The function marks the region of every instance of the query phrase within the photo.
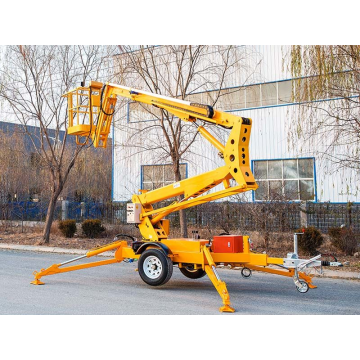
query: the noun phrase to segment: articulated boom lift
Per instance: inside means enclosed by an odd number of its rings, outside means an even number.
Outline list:
[[[287,258],[275,258],[250,251],[249,236],[230,235],[215,237],[212,242],[204,239],[168,239],[169,231],[169,221],[164,217],[173,212],[243,192],[257,189],[257,185],[250,168],[249,153],[249,144],[252,120],[216,110],[211,106],[193,103],[110,83],[106,84],[91,81],[89,87],[81,86],[63,95],[68,99],[69,124],[68,134],[76,136],[77,143],[82,144],[91,141],[95,147],[106,147],[108,135],[118,96],[165,110],[182,120],[193,123],[199,133],[217,149],[225,164],[217,169],[150,191],[143,190],[138,194],[132,195],[132,203],[127,205],[127,221],[137,225],[142,236],[142,240],[134,240],[129,246],[127,241],[115,239],[113,243],[89,251],[86,255],[58,264],[34,273],[36,279],[31,283],[36,285],[43,284],[39,279],[44,276],[124,261],[138,260],[138,271],[143,281],[152,286],[164,285],[170,278],[173,270],[173,265],[177,265],[182,273],[189,278],[196,279],[208,275],[223,301],[222,312],[233,312],[226,285],[220,278],[215,265],[223,264],[243,268],[241,272],[243,277],[249,277],[254,270],[292,277],[299,292],[307,292],[309,288],[315,288],[310,277],[303,272],[304,268],[321,266],[320,255],[308,260],[298,259],[297,253],[289,254]],[[227,142],[223,144],[197,122],[214,124],[230,130]],[[63,267],[69,263],[87,257],[91,257],[110,250],[115,250],[114,258],[85,264]],[[182,200],[175,200],[171,205],[154,209],[153,204],[172,198],[179,199],[180,195]],[[208,191],[220,185],[222,188],[210,193]],[[236,186],[230,186],[230,180],[235,180]]]

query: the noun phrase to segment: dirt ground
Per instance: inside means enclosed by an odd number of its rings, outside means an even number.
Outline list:
[[[82,236],[82,232],[79,224],[77,227],[77,232],[73,238],[67,238],[63,236],[58,228],[58,223],[54,222],[51,228],[50,244],[42,244],[42,226],[38,226],[34,225],[30,226],[22,226],[18,223],[0,224],[0,243],[4,243],[26,245],[39,245],[65,248],[80,249],[91,249],[95,247],[101,246],[113,241],[115,235],[121,233],[130,234],[128,235],[136,236],[136,232],[132,229],[127,229],[125,226],[121,227],[111,227],[109,230],[109,226],[105,227],[106,231],[98,238],[93,239]]]
[[[51,237],[48,246],[65,248],[82,249],[86,250],[101,246],[113,241],[115,234],[127,234],[139,238],[139,233],[137,229],[130,225],[114,226],[105,226],[106,230],[99,238],[92,239],[82,236],[80,226],[77,232],[73,238],[65,238],[58,229],[56,221],[51,228]],[[26,245],[47,245],[41,243],[42,239],[42,226],[22,226],[17,223],[0,223],[0,243],[4,243]],[[293,251],[293,236],[291,233],[271,234],[266,247],[262,236],[256,232],[248,233],[253,243],[253,250],[260,252],[266,252],[269,256],[276,257],[286,257],[287,253]],[[331,268],[332,270],[360,272],[360,259],[353,256],[346,256],[332,246],[326,235],[324,245],[318,250],[323,254],[332,254],[336,256],[337,260],[347,265],[341,268]],[[199,229],[200,238],[210,239],[215,235],[221,234],[221,230]],[[322,260],[334,261],[331,256],[323,256]],[[175,230],[171,238],[181,237]],[[302,254],[300,251],[299,255],[305,258],[309,258],[309,254]],[[189,235],[192,229],[190,227]]]

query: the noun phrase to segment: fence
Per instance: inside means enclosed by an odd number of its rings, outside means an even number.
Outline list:
[[[348,226],[352,226],[356,233],[360,233],[360,204],[346,203],[348,204],[317,203],[306,203],[307,226],[313,226],[319,229],[324,232],[327,232],[330,227],[338,227],[342,225]]]
[[[326,233],[330,227],[345,225],[352,226],[356,233],[360,233],[360,204],[305,203],[307,204],[273,202],[269,203],[247,203],[225,202],[214,202],[205,204],[185,210],[188,224],[197,227],[217,228],[226,230],[261,231],[288,231],[307,226],[313,226]],[[126,224],[126,203],[112,203],[104,204],[98,203],[58,202],[55,212],[55,219],[70,218],[79,222],[85,219],[99,218],[105,223]],[[46,216],[47,204],[40,202],[19,202],[15,203],[8,203],[0,205],[0,220],[40,221],[44,221]],[[174,213],[169,215],[172,227],[179,227],[179,213]]]
[[[26,202],[20,202],[4,203],[0,204],[0,220],[9,220],[32,221],[44,221],[46,217],[47,210],[48,204],[43,203],[39,202],[29,202],[31,201]],[[56,211],[59,211],[58,206]]]
[[[56,204],[54,219],[74,219],[77,221],[82,221],[86,219],[101,219],[105,222],[114,223],[118,222],[122,223],[126,223],[126,203],[113,203],[107,204],[88,202],[78,202],[60,201]],[[40,222],[45,221],[48,205],[47,203],[43,202],[15,202],[0,204],[0,220],[8,220],[35,221]]]

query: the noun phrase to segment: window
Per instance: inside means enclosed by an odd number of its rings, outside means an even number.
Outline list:
[[[253,161],[254,167],[254,175],[259,187],[255,192],[255,201],[280,200],[300,200],[304,201],[311,200],[315,200],[315,184],[314,180],[315,176],[314,171],[314,158],[300,158],[298,159],[268,160],[259,160]]]
[[[291,104],[307,101],[313,101],[321,99],[330,99],[335,97],[354,96],[352,80],[351,75],[335,74],[339,80],[338,90],[333,87],[324,92],[314,91],[310,84],[317,79],[308,77],[289,80],[284,80],[253,85],[240,86],[222,89],[218,90],[204,91],[188,95],[185,100],[192,102],[211,105],[216,100],[215,108],[225,111],[231,111],[249,108],[253,108]],[[161,111],[153,106],[130,102],[128,108],[128,122],[134,122],[153,121],[161,118]]]
[[[214,99],[219,95],[216,107],[222,110],[227,111],[236,109],[253,108],[264,106],[275,106],[293,102],[293,80],[287,80],[285,81],[271,82],[254,85],[242,86],[222,89],[219,93],[217,90],[193,94],[189,96],[188,100],[199,99],[196,102],[207,104],[213,103]]]
[[[278,83],[278,104],[291,103],[292,101],[293,93],[292,86],[293,88],[292,80],[287,80],[289,81],[282,81]]]
[[[243,87],[236,87],[238,88],[233,88],[221,90],[220,95],[219,101],[217,107],[226,110],[238,109],[245,108],[245,95],[246,89]]]
[[[203,98],[203,93],[194,93],[196,94],[192,94],[188,95],[188,96],[185,100],[190,102],[193,103],[204,103]]]
[[[173,169],[173,165],[169,164],[164,165],[142,165],[142,170],[141,189],[152,190],[171,184],[175,182],[175,175]],[[181,179],[185,179],[187,176],[187,164],[180,164],[180,169]]]
[[[161,110],[158,108],[145,104],[137,102],[129,102],[128,105],[128,122],[135,122],[152,121],[157,120],[162,117],[161,116]]]
[[[248,108],[257,107],[261,106],[260,99],[260,86],[258,85],[253,85],[255,86],[250,86],[246,87],[246,107]]]
[[[189,94],[185,100],[191,102],[212,105],[216,99],[216,108],[220,109],[224,111],[229,111],[248,108],[256,108],[266,106],[274,106],[293,103],[294,99],[299,103],[304,95],[309,100],[308,91],[304,92],[307,88],[304,83],[310,80],[306,79],[298,79],[294,84],[292,80],[264,83],[255,85],[251,85],[226,88],[219,90],[205,91],[192,94]],[[152,106],[135,102],[129,102],[127,112],[128,122],[134,122],[155,121],[161,118],[161,110]]]
[[[275,83],[269,83],[267,84],[263,84],[262,83],[261,88],[262,106],[272,105],[277,104],[277,84]]]

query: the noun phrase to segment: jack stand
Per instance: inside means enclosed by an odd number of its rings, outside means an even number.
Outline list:
[[[308,266],[316,262],[321,256],[322,255],[318,255],[314,257],[297,265],[295,268],[294,276],[293,278],[297,289],[300,293],[304,293],[308,291],[309,288],[316,288],[316,286],[311,283],[311,280],[309,281],[308,282],[304,275],[301,277],[305,280],[299,280],[299,273]]]
[[[302,235],[305,233],[303,232],[299,233],[294,233],[294,254],[296,254],[296,258],[298,258],[298,240],[297,235]]]
[[[221,297],[224,305],[218,309],[221,312],[235,312],[235,309],[230,306],[230,297],[228,292],[226,286],[225,282],[221,281],[221,280],[214,266],[210,267],[209,265],[205,265],[205,270],[208,276]]]
[[[295,267],[295,270],[293,278],[294,283],[297,289],[300,293],[305,293],[308,291],[309,287],[308,283],[306,281],[302,280],[299,279],[299,276],[298,271]]]
[[[205,245],[203,248],[203,252],[209,264],[210,265],[205,265],[205,271],[208,276],[221,297],[223,301],[223,306],[219,308],[219,312],[231,312],[232,314],[236,310],[230,306],[230,296],[227,290],[225,282],[221,281],[221,280],[216,270],[215,264],[207,247]]]
[[[305,275],[301,273],[303,269],[317,262],[321,264],[318,260],[321,256],[322,255],[318,255],[306,261],[304,261],[297,265],[294,270],[294,274],[293,278],[295,285],[297,289],[300,293],[305,293],[307,292],[309,288],[316,288],[316,286],[311,283],[311,278],[307,276],[306,278]],[[299,280],[299,275],[300,273],[303,280]]]

